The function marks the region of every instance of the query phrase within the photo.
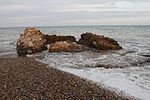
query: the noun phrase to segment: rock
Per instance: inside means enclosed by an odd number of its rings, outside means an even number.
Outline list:
[[[46,39],[44,38],[44,34],[35,28],[33,27],[27,27],[24,31],[24,33],[20,35],[19,39],[17,41],[17,52],[19,56],[29,54],[31,54],[43,51],[44,50],[45,50]]]
[[[150,57],[150,52],[143,52],[141,53],[137,54],[144,57]]]
[[[45,35],[46,43],[47,44],[56,43],[54,42],[62,41],[75,42],[76,42],[76,38],[73,36],[64,36],[50,35]]]
[[[74,42],[62,41],[60,41],[49,45],[49,52],[75,52],[84,51],[84,47],[81,45]]]
[[[110,38],[102,36],[87,32],[87,33],[81,35],[81,38],[78,42],[78,43],[89,46],[90,47],[97,48],[95,49],[102,50],[118,50],[123,48],[120,46],[119,46],[118,42]]]

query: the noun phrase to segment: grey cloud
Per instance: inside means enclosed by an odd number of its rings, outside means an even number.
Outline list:
[[[130,19],[134,17],[142,20],[145,16],[145,20],[150,16],[150,11],[149,7],[145,8],[145,4],[147,4],[146,6],[150,4],[150,0],[110,0],[60,0],[43,0],[45,1],[39,0],[0,0],[0,17],[1,15],[0,23],[1,21],[0,26],[13,26],[42,25],[72,25],[76,23],[74,22],[79,22],[75,24],[99,24],[95,22],[98,20],[105,20],[103,19],[110,21],[106,23],[117,23],[117,18],[120,19],[125,20]],[[130,8],[122,8],[118,6],[118,2],[123,2],[124,4],[128,3],[132,4]],[[126,11],[115,11],[115,9],[129,9]],[[132,21],[133,24],[136,24],[136,22]],[[148,20],[147,22],[145,21],[145,24],[148,24]],[[144,6],[139,5],[144,3]],[[140,6],[136,8],[134,6]],[[141,12],[140,9],[144,9]],[[62,12],[65,11],[66,9],[66,12]],[[105,24],[105,22],[102,23]],[[111,20],[114,19],[116,20]]]

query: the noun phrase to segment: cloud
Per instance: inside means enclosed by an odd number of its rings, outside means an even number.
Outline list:
[[[126,17],[122,18],[111,18],[107,19],[109,18],[95,19],[86,19],[72,20],[65,21],[65,23],[70,24],[75,23],[72,25],[79,25],[77,24],[84,25],[145,25],[145,23],[150,23],[150,16],[146,16],[148,17],[134,17],[124,18]]]
[[[138,2],[134,3],[136,2],[119,1],[117,2],[108,2],[101,4],[74,4],[67,6],[62,7],[57,10],[57,11],[64,12],[80,11],[96,11],[94,12],[99,11],[150,11],[150,3],[140,2]]]
[[[5,6],[0,6],[0,11],[1,13],[6,12],[19,11],[31,10],[33,8],[27,5],[7,5]]]
[[[0,0],[0,17],[1,15],[0,23],[1,21],[0,26],[12,26],[43,25],[68,25],[79,24],[77,25],[84,24],[89,24],[87,25],[94,24],[109,24],[107,23],[114,24],[128,24],[141,24],[145,23],[146,24],[150,24],[148,19],[150,15],[150,0],[110,0],[59,0],[43,0],[45,1],[39,0]],[[138,23],[136,22],[138,21],[133,18],[139,19]]]
[[[74,5],[70,5],[66,7],[65,5],[63,8],[56,10],[59,12],[67,12],[80,11],[110,11],[110,9],[114,9],[114,6],[110,5],[104,5],[100,4],[102,5],[94,4],[78,4]]]

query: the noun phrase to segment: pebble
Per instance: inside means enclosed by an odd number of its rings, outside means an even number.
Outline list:
[[[34,59],[30,58],[22,57],[18,57],[20,58],[0,58],[0,100],[132,100],[132,98],[130,97],[117,95],[115,92],[109,90],[88,81],[80,78],[76,76],[59,70],[54,68],[48,67],[46,65],[36,61]],[[7,70],[9,71],[4,71]]]

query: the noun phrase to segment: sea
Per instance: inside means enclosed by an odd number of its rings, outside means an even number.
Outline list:
[[[146,25],[125,26],[121,25],[115,26],[108,25],[102,26],[94,25],[96,26],[47,26],[37,27],[42,33],[46,34],[67,35],[71,35],[75,36],[78,41],[81,34],[87,32],[91,32],[98,35],[103,35],[114,39],[118,41],[118,42],[123,48],[122,50],[100,51],[99,52],[89,51],[69,53],[61,52],[63,53],[51,53],[46,51],[26,56],[30,57],[37,59],[36,60],[49,65],[47,67],[52,67],[71,73],[80,77],[88,80],[97,84],[113,90],[114,91],[119,94],[120,93],[134,97],[138,99],[145,100],[150,100],[150,26]],[[24,31],[25,27],[5,27],[0,29],[0,57],[17,57],[16,48],[16,42],[20,35]],[[102,65],[108,66],[107,65],[115,67],[116,68],[109,68],[107,69],[102,67]]]

